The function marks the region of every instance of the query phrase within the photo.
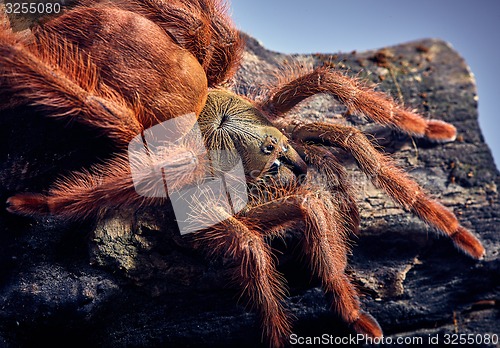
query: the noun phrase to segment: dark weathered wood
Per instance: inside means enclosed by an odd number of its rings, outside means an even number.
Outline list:
[[[349,160],[346,165],[356,185],[363,219],[360,238],[355,238],[350,272],[364,295],[363,306],[378,319],[387,336],[421,336],[426,340],[431,335],[449,333],[499,334],[500,208],[497,189],[500,179],[478,125],[477,98],[474,80],[465,62],[448,44],[437,40],[425,40],[374,51],[350,54],[289,56],[268,51],[248,37],[248,46],[236,88],[244,91],[266,82],[278,65],[297,60],[309,65],[332,64],[352,75],[358,75],[380,84],[379,88],[425,115],[443,119],[457,126],[460,135],[455,143],[437,144],[410,138],[397,132],[384,129],[355,116],[343,121],[344,108],[325,96],[318,96],[301,106],[293,115],[306,120],[336,119],[340,122],[355,123],[366,132],[375,136],[384,150],[390,153],[429,191],[457,213],[462,223],[478,235],[488,249],[485,261],[475,262],[457,252],[448,240],[435,238],[425,225],[398,207],[364,178]],[[103,221],[69,224],[52,219],[35,221],[11,216],[0,211],[0,345],[13,346],[47,343],[86,344],[114,347],[162,345],[167,346],[256,346],[261,337],[256,316],[237,304],[237,292],[224,275],[229,260],[205,261],[201,253],[191,248],[189,241],[177,235],[170,208],[165,209],[113,212]],[[3,114],[0,120],[0,197],[3,201],[14,192],[44,190],[58,174],[107,158],[110,150],[105,140],[94,140],[89,130],[35,117],[30,110],[22,109]],[[298,335],[344,335],[350,332],[329,314],[321,291],[298,261],[300,256],[294,248],[297,234],[290,233],[285,247],[281,241],[274,246],[285,252],[280,258],[280,268],[288,278],[291,290],[289,305],[297,319],[295,330]]]

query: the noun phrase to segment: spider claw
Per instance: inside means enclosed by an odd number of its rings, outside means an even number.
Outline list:
[[[429,139],[442,142],[450,142],[455,141],[457,132],[455,127],[448,123],[438,120],[428,120],[427,125],[425,132],[425,136]]]
[[[454,243],[459,249],[467,254],[473,258],[479,260],[484,258],[485,253],[485,249],[482,244],[473,234],[463,227],[459,226],[457,230],[451,237]]]
[[[364,312],[361,312],[359,318],[351,324],[351,328],[358,334],[366,335],[373,338],[382,338],[383,334],[382,330],[376,319],[368,313]]]
[[[31,216],[41,214],[46,214],[51,213],[47,202],[47,198],[40,194],[19,194],[8,198],[6,202],[6,209],[9,213],[26,216]]]

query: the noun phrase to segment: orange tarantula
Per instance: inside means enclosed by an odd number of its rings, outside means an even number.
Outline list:
[[[40,115],[82,123],[114,142],[116,154],[107,163],[61,178],[45,193],[18,193],[7,200],[7,210],[15,214],[33,216],[53,214],[65,219],[96,219],[108,208],[165,204],[167,198],[139,195],[135,188],[126,151],[129,143],[153,126],[185,114],[194,113],[208,151],[227,151],[227,162],[236,156],[242,160],[249,196],[246,206],[237,213],[206,205],[194,219],[204,219],[204,214],[221,216],[220,223],[192,234],[209,253],[234,259],[236,266],[233,275],[260,315],[264,335],[271,346],[283,346],[292,329],[284,302],[285,286],[275,266],[266,238],[283,235],[287,229],[294,227],[302,230],[304,251],[312,272],[320,278],[325,292],[330,297],[332,310],[356,332],[376,337],[382,336],[382,331],[374,317],[362,311],[356,290],[345,272],[348,248],[348,234],[358,230],[359,215],[344,168],[329,147],[337,147],[351,153],[362,171],[400,205],[451,239],[459,250],[477,259],[483,256],[484,248],[475,236],[461,225],[452,212],[426,194],[423,189],[388,157],[377,150],[362,132],[352,127],[338,124],[290,122],[284,116],[299,103],[318,93],[328,93],[347,106],[351,112],[365,115],[374,121],[418,137],[424,137],[437,141],[453,141],[457,133],[453,125],[437,120],[430,120],[401,107],[384,94],[329,67],[321,67],[308,71],[297,71],[282,78],[256,100],[230,92],[222,87],[238,69],[244,45],[239,33],[232,24],[219,0],[134,0],[92,1],[82,0],[73,8],[32,28],[30,35],[12,33],[4,19],[0,33],[0,94],[6,102],[1,108],[6,109],[21,105],[33,105]],[[211,169],[207,156],[194,156],[197,160],[188,164],[179,161],[176,173],[164,172],[163,177],[171,175],[173,188],[181,188],[200,182]],[[182,153],[197,153],[189,141],[180,143],[161,155],[144,158],[158,168]],[[313,171],[327,178],[326,184],[315,183]],[[183,132],[188,134],[193,123],[184,124]]]

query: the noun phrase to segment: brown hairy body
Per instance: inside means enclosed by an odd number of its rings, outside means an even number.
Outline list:
[[[482,258],[484,249],[476,237],[460,225],[454,214],[425,193],[423,189],[388,157],[378,151],[360,131],[352,127],[329,123],[291,123],[283,116],[298,103],[318,93],[328,93],[349,107],[351,112],[363,114],[375,121],[415,136],[441,141],[453,141],[457,132],[452,125],[436,120],[428,120],[401,107],[383,93],[325,66],[311,71],[301,70],[283,76],[257,100],[224,90],[221,86],[232,77],[239,65],[243,43],[218,0],[178,0],[166,2],[159,0],[122,0],[110,2],[81,1],[81,5],[33,29],[30,36],[21,36],[11,32],[5,20],[0,31],[0,72],[5,78],[1,81],[0,96],[11,99],[3,108],[19,105],[34,105],[42,116],[74,120],[91,127],[115,142],[117,151],[107,163],[57,180],[45,194],[20,193],[8,199],[8,210],[15,214],[33,216],[52,214],[68,219],[97,219],[109,208],[165,204],[165,198],[149,198],[138,195],[134,187],[126,151],[129,142],[152,126],[188,113],[196,114],[206,148],[211,151],[226,151],[225,161],[242,158],[250,196],[248,204],[240,213],[233,214],[218,207],[206,207],[196,218],[202,220],[209,216],[218,216],[222,222],[195,234],[195,240],[211,254],[233,258],[237,264],[233,276],[260,315],[265,339],[275,348],[284,345],[293,328],[284,302],[285,284],[275,266],[270,248],[264,238],[283,235],[289,227],[301,228],[303,249],[311,270],[321,281],[325,292],[331,300],[332,309],[356,332],[376,337],[382,336],[382,331],[373,317],[362,311],[356,290],[346,273],[349,234],[358,232],[359,215],[345,169],[328,147],[339,147],[351,153],[361,169],[395,201],[450,238],[460,250],[474,258]],[[179,162],[178,168],[164,175],[173,178],[171,188],[175,189],[194,184],[207,175],[208,159],[202,156],[194,164]],[[161,155],[138,159],[158,166],[185,153],[198,153],[197,144],[188,139]],[[323,184],[315,183],[310,167],[327,179]],[[186,134],[194,124],[185,124]]]

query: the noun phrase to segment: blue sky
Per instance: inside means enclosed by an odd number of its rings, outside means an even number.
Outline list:
[[[498,167],[500,162],[500,119],[497,115],[500,105],[500,99],[498,95],[500,78],[500,1],[492,0],[467,1],[463,0],[421,0],[417,1],[377,0],[310,0],[306,1],[286,0],[230,0],[232,16],[238,28],[257,38],[269,49],[287,53],[326,53],[360,51],[388,46],[423,38],[439,38],[448,41],[465,58],[476,78],[479,98],[479,118],[481,127],[487,143],[491,148]]]

